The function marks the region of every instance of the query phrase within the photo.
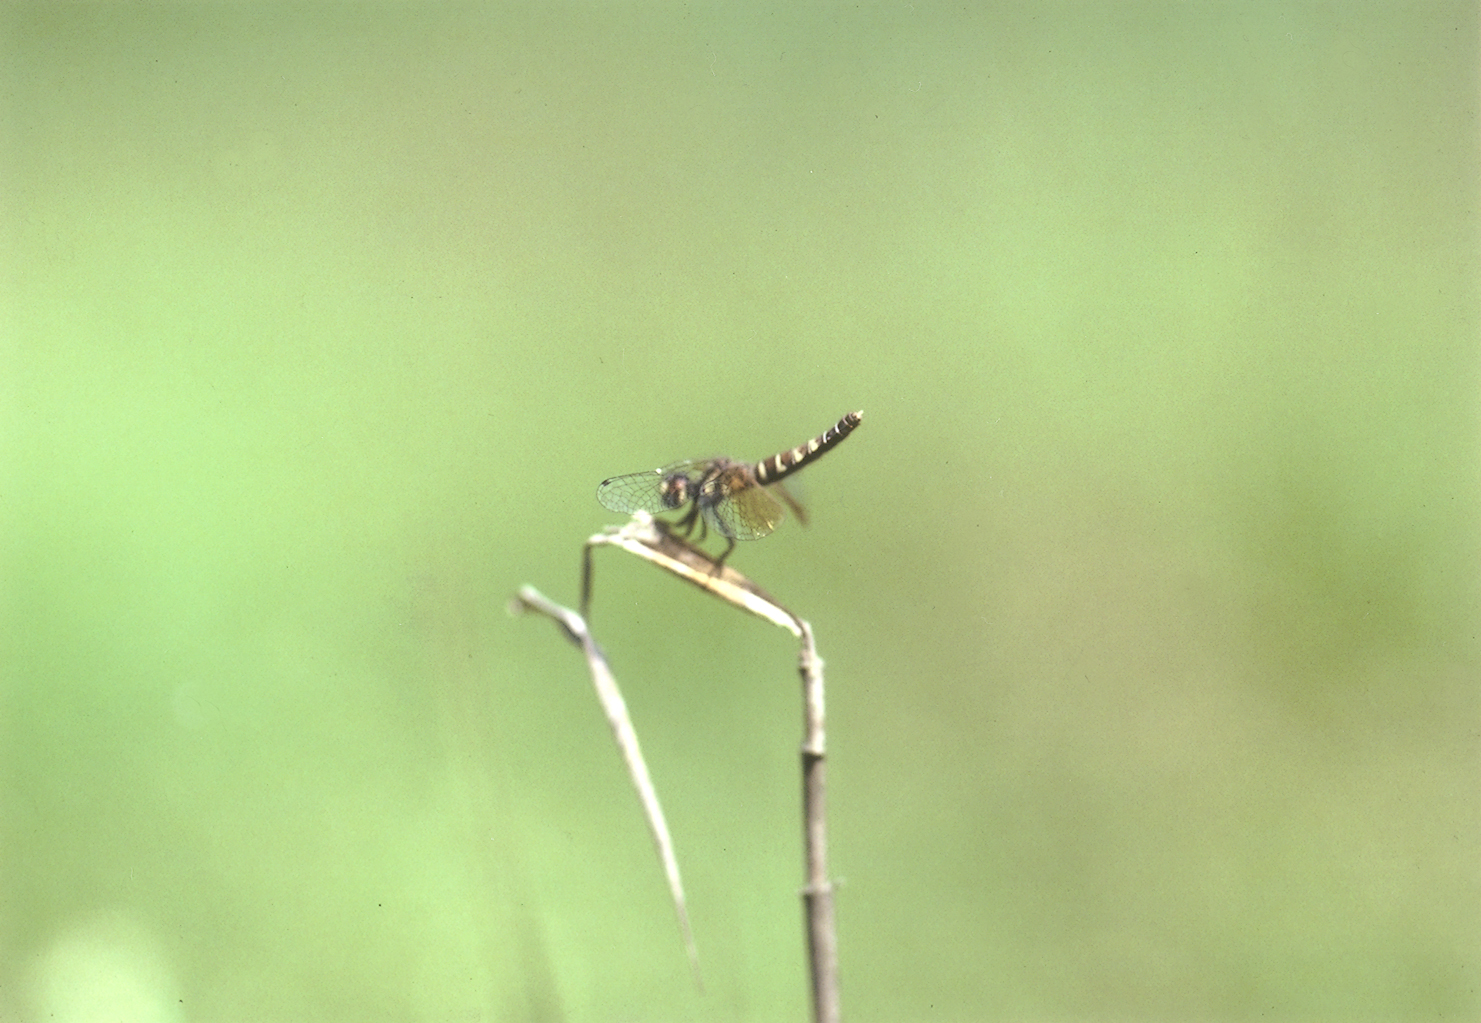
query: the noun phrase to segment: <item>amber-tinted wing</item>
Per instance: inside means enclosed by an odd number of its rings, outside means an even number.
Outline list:
[[[682,506],[693,492],[708,463],[704,460],[676,462],[661,468],[609,478],[599,485],[596,495],[600,504],[611,511],[630,514],[636,511],[659,513],[670,511]],[[681,495],[675,488],[675,481],[681,475],[688,480],[688,495]],[[684,496],[684,500],[675,503],[675,497]]]
[[[712,492],[700,494],[701,509],[709,525],[725,536],[737,540],[757,540],[770,534],[784,517],[784,509],[765,488],[757,484],[748,466],[738,465],[727,469],[712,483]]]

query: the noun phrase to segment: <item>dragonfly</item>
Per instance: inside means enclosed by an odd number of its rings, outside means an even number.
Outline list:
[[[711,528],[726,539],[729,544],[714,565],[718,571],[740,540],[758,540],[770,534],[784,517],[783,502],[804,525],[807,517],[803,508],[780,483],[783,479],[818,459],[842,442],[862,421],[863,411],[846,413],[834,426],[806,443],[755,463],[740,462],[726,457],[680,461],[656,469],[609,478],[600,484],[595,495],[603,507],[618,513],[688,511],[673,525],[687,537],[699,526],[701,542]]]

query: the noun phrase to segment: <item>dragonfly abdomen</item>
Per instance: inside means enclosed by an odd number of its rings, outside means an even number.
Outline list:
[[[863,413],[858,411],[847,413],[831,428],[802,446],[778,453],[756,464],[753,471],[758,483],[765,486],[774,483],[819,458],[841,442],[861,421]]]

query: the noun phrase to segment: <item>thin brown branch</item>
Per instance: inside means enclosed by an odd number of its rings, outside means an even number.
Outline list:
[[[589,538],[583,552],[582,588],[582,616],[588,616],[592,587],[592,550],[602,546],[618,547],[742,609],[765,619],[801,638],[802,627],[799,619],[748,578],[728,566],[719,566],[701,549],[672,533],[666,523],[640,512],[622,526],[612,527]]]
[[[813,1014],[816,1023],[836,1023],[840,1020],[834,890],[827,868],[825,713],[823,663],[816,650],[811,627],[742,574],[716,562],[702,550],[673,533],[665,523],[638,512],[631,521],[590,537],[583,550],[581,615],[557,606],[529,587],[520,590],[519,603],[555,618],[570,639],[585,651],[594,682],[643,803],[670,882],[686,944],[694,956],[677,864],[672,859],[672,846],[621,697],[605,661],[589,633],[587,623],[593,580],[593,550],[610,545],[631,553],[733,605],[789,631],[800,640],[799,666],[803,687],[804,730],[802,751],[805,882],[801,892],[805,917]]]
[[[680,928],[696,984],[702,988],[697,950],[692,934],[681,877],[671,836],[624,699],[602,652],[593,639],[582,616],[550,600],[533,587],[524,586],[512,603],[512,610],[537,612],[552,618],[569,640],[581,648],[586,659],[594,687],[639,798],[669,886]]]
[[[803,620],[799,666],[803,687],[804,735],[801,749],[806,883],[802,892],[807,932],[814,1015],[816,1023],[838,1023],[840,1016],[836,931],[834,912],[834,886],[827,869],[826,748],[823,660],[817,655],[811,627]]]
[[[810,625],[787,609],[749,579],[728,566],[718,567],[705,552],[672,533],[664,523],[640,513],[624,526],[611,528],[588,539],[583,558],[583,608],[589,603],[592,578],[591,551],[598,546],[617,546],[736,606],[792,632],[800,640],[799,667],[803,685],[804,732],[802,750],[805,883],[802,892],[807,939],[814,1020],[818,1023],[837,1023],[840,1019],[834,891],[827,867],[825,690],[822,659],[818,656]]]

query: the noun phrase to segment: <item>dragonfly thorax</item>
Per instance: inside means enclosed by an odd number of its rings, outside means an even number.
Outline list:
[[[715,458],[711,463],[699,483],[698,492],[698,502],[702,505],[712,506],[727,496],[728,488],[734,484],[735,469],[739,466],[729,459]]]

